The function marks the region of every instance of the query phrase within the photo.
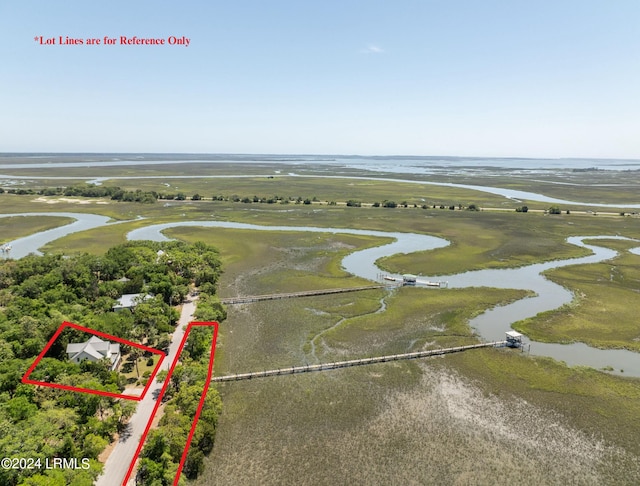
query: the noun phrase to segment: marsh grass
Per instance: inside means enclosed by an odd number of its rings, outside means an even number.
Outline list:
[[[379,262],[386,270],[398,273],[410,272],[425,275],[444,275],[467,270],[486,268],[503,268],[524,265],[538,261],[580,256],[585,254],[586,250],[567,244],[564,239],[571,235],[621,234],[632,237],[640,237],[637,220],[629,217],[606,218],[598,216],[568,215],[551,216],[538,213],[495,212],[487,211],[477,212],[411,208],[404,209],[356,208],[325,206],[247,204],[204,201],[175,201],[150,205],[112,202],[106,205],[84,205],[61,202],[55,206],[34,202],[23,196],[12,196],[12,211],[62,211],[99,213],[120,221],[130,220],[142,217],[154,222],[191,219],[218,219],[267,225],[318,226],[413,232],[436,235],[448,239],[452,245],[434,251],[395,256],[383,259]],[[60,240],[51,244],[51,249],[65,242]],[[120,238],[119,228],[113,228],[116,238]],[[109,235],[109,230],[105,229],[104,236]]]
[[[61,226],[72,222],[73,220],[69,218],[53,216],[18,216],[10,217],[0,218],[0,244],[14,240],[31,234]]]
[[[113,246],[127,242],[126,234],[131,231],[140,227],[147,225],[149,221],[141,220],[124,223],[104,226],[81,232],[71,234],[47,244],[40,249],[44,252],[71,254],[85,253],[98,254],[104,253]]]
[[[242,164],[242,175],[256,175],[249,179],[172,179],[171,175],[237,175],[239,164],[217,160],[210,164],[182,162],[174,164],[119,167],[115,166],[63,168],[56,168],[56,177],[70,177],[68,180],[21,180],[21,187],[37,188],[76,184],[81,182],[71,177],[97,178],[108,177],[106,184],[135,189],[140,188],[162,192],[174,191],[208,193],[205,191],[220,189],[222,194],[229,190],[248,190],[247,196],[259,195],[272,196],[274,188],[281,194],[289,194],[289,186],[295,197],[316,196],[322,200],[346,200],[352,198],[369,198],[398,199],[418,203],[434,201],[438,203],[451,204],[474,202],[487,206],[498,203],[492,207],[515,207],[517,202],[484,193],[461,189],[411,184],[389,181],[324,180],[305,176],[336,175],[334,169],[308,161],[303,164],[264,161],[259,163]],[[474,165],[472,178],[467,172],[437,171],[429,175],[409,174],[385,174],[355,169],[341,169],[341,173],[347,176],[387,177],[438,182],[468,184],[524,190],[562,199],[610,204],[637,204],[637,187],[640,182],[640,171],[617,171],[575,172],[571,170],[553,170],[531,174],[486,167],[479,169]],[[46,177],[51,174],[51,168],[31,169],[4,169],[5,174]],[[542,203],[524,202],[531,207],[542,207]],[[137,176],[152,177],[157,179],[132,179]],[[295,178],[284,175],[291,172],[298,174]]]
[[[640,171],[617,172],[613,171],[598,172],[594,178],[594,173],[566,172],[561,176],[551,175],[542,178],[535,176],[518,176],[481,178],[474,180],[474,184],[491,185],[543,194],[560,199],[587,202],[607,204],[638,204],[637,188],[640,183]]]
[[[573,235],[626,234],[633,236],[638,234],[638,226],[623,218],[616,220],[609,219],[552,217],[548,215],[486,212],[475,214],[464,212],[455,212],[447,216],[446,221],[435,218],[417,219],[414,227],[416,231],[440,236],[452,242],[450,246],[426,252],[390,256],[377,262],[384,268],[395,273],[416,273],[424,275],[445,275],[474,269],[516,267],[538,262],[577,257],[588,255],[591,251],[566,243],[566,237]]]
[[[453,403],[466,403],[469,396],[449,393],[445,399],[420,381],[424,371],[416,362],[372,368],[222,386],[225,408],[214,451],[201,484],[340,484],[344,479],[392,483],[400,478],[430,484],[453,482],[550,484],[579,479],[585,484],[637,483],[637,447],[638,385],[636,380],[625,380],[588,370],[570,369],[550,360],[531,359],[512,352],[480,351],[429,361],[446,379],[452,368],[473,381],[489,404],[477,404],[475,419],[462,420],[453,413],[439,415]],[[427,346],[442,346],[474,341],[464,321],[491,303],[490,293],[405,289],[389,297],[378,291],[284,301],[268,302],[234,307],[222,327],[216,362],[216,373],[246,371],[313,362],[309,341],[344,320],[338,327],[324,334],[316,349],[317,357],[355,356]],[[221,247],[226,263],[221,292],[266,293],[278,283],[285,292],[303,281],[315,288],[361,282],[335,272],[339,252],[375,243],[367,238],[325,235],[317,241],[294,233],[262,233],[256,239],[237,232],[182,228],[168,231],[169,236],[208,240]],[[383,220],[358,219],[344,209],[314,213],[304,208],[288,213],[240,211],[230,207],[226,214],[230,219],[267,224],[284,220],[294,226],[313,218],[314,224],[390,227],[428,229],[410,213],[383,213]],[[470,237],[496,226],[507,234],[515,223],[510,214],[485,219],[447,219],[442,233],[457,231],[455,238],[469,238],[469,245],[496,248],[496,239]],[[564,233],[601,234],[620,228],[626,221],[596,219],[576,221],[576,226],[563,229],[567,219],[546,220],[549,242],[563,241]],[[492,429],[475,428],[486,410],[493,410],[491,417],[504,415],[505,407],[529,417],[535,410],[539,420],[519,429],[518,438]],[[406,402],[412,397],[431,406],[408,413]],[[522,240],[544,228],[534,227],[523,230]],[[559,423],[565,430],[559,437],[542,433],[557,429]],[[533,438],[520,443],[528,430],[541,430]],[[460,389],[468,378],[460,378],[452,388]],[[506,298],[508,291],[498,291],[492,297]],[[464,252],[455,245],[451,247],[461,259]],[[377,314],[384,296],[386,312]],[[512,242],[510,251],[515,255],[520,248]],[[535,409],[519,406],[523,399]],[[626,476],[617,475],[618,467],[626,471]],[[518,424],[519,416],[509,416]]]
[[[204,241],[219,248],[224,266],[233,265],[235,269],[233,281],[224,280],[220,292],[222,296],[250,295],[280,293],[331,288],[343,288],[372,284],[369,281],[352,276],[342,269],[340,263],[343,257],[354,251],[387,243],[391,239],[344,234],[267,231],[254,232],[249,230],[238,230],[234,229],[185,227],[170,229],[164,232],[167,236],[192,242]]]
[[[489,395],[462,376],[427,362],[421,364],[413,363],[378,365],[365,368],[222,386],[225,407],[211,460],[198,484],[307,484],[314,485],[359,484],[634,484],[639,478],[637,465],[632,454],[572,427],[562,415],[515,397]],[[626,474],[618,474],[622,466]]]
[[[410,352],[437,347],[448,347],[475,343],[477,339],[468,325],[468,320],[486,308],[516,300],[527,295],[525,291],[491,289],[455,290],[443,290],[404,287],[395,291],[384,300],[385,307],[384,312],[375,312],[352,317],[345,316],[343,322],[322,336],[327,355],[323,361],[329,361],[338,357],[335,353],[357,357],[362,357]]]
[[[549,358],[532,358],[520,353],[503,350],[478,350],[478,352],[453,355],[449,356],[447,369],[453,368],[476,383],[485,394],[503,397],[519,397],[534,405],[561,415],[569,426],[582,430],[586,434],[622,448],[638,460],[640,456],[640,445],[637,440],[640,430],[640,424],[637,419],[640,414],[640,380],[610,375],[587,367],[570,368]],[[636,468],[634,477],[640,477],[640,468]]]
[[[298,176],[294,177],[279,175],[272,177],[210,179],[173,179],[169,176],[157,179],[130,180],[124,179],[109,180],[109,184],[128,189],[137,188],[165,193],[173,193],[182,192],[189,196],[197,192],[209,199],[212,195],[250,197],[256,195],[261,198],[277,195],[286,198],[315,198],[321,202],[343,202],[352,199],[371,204],[377,201],[393,200],[399,203],[405,201],[409,204],[445,205],[460,204],[466,206],[472,202],[493,207],[515,207],[515,203],[509,201],[502,197],[475,190],[409,183],[405,182],[344,179],[332,179],[330,185],[324,178]]]
[[[219,385],[225,403],[215,446],[199,484],[463,484],[635,484],[640,478],[636,445],[639,383],[590,370],[568,368],[551,360],[533,359],[509,350],[480,350],[431,360],[381,364],[368,367]],[[308,343],[320,334],[315,350],[320,361],[475,341],[466,321],[487,306],[519,297],[522,292],[491,289],[449,290],[404,288],[390,294],[380,291],[267,302],[229,307],[229,318],[222,324],[216,364],[216,374],[283,367],[313,361]],[[223,280],[234,280],[245,262],[241,258],[227,267]],[[264,266],[277,273],[278,265],[269,266],[277,254],[266,249],[260,253]],[[309,273],[326,264],[313,257],[318,245],[309,246]],[[244,281],[248,292],[262,287],[258,278]]]
[[[181,161],[174,164],[163,164],[107,166],[79,167],[28,168],[3,169],[3,174],[16,175],[27,177],[43,177],[50,176],[53,170],[55,171],[57,184],[61,184],[62,177],[94,179],[100,177],[112,179],[120,179],[126,176],[134,177],[139,176],[164,177],[177,174],[222,175],[237,174],[241,166],[243,175],[253,174],[258,175],[273,174],[276,169],[291,171],[298,165],[288,165],[284,163],[271,164],[267,162],[258,164],[251,163],[243,164],[236,162],[226,162],[217,160],[211,164],[193,163],[186,161]],[[74,162],[72,154],[67,160]],[[180,155],[173,160],[180,160]],[[20,160],[10,161],[14,164]],[[157,159],[162,161],[162,155]],[[37,182],[36,178],[31,182]]]

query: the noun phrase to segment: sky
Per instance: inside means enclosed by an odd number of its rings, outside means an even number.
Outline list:
[[[636,0],[366,0],[189,0],[179,1],[150,0],[94,2],[71,0],[0,0],[0,152],[143,152],[479,156],[484,157],[535,157],[640,158],[640,2]],[[120,36],[165,39],[165,45],[122,45]],[[60,44],[60,38],[83,39],[83,45]],[[168,45],[171,38],[189,38],[189,45]],[[101,45],[87,45],[88,38],[100,39]],[[105,45],[105,36],[116,40],[115,45]]]

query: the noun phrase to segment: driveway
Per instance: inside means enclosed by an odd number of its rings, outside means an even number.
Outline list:
[[[158,383],[154,380],[143,400],[140,401],[125,430],[120,437],[115,447],[109,456],[103,468],[103,472],[96,482],[95,486],[118,486],[122,484],[139,443],[141,437],[154,409],[159,394],[163,383]],[[177,326],[172,336],[169,352],[163,363],[163,369],[168,369],[175,358],[180,344],[184,335],[184,328],[192,321],[196,306],[194,301],[183,304],[181,315]],[[135,474],[133,474],[127,485],[135,485]]]

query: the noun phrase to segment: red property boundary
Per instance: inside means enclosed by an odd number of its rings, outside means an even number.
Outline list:
[[[173,372],[177,364],[189,334],[193,327],[200,326],[212,326],[214,330],[210,354],[207,376],[197,409],[191,426],[177,471],[174,479],[173,486],[177,486],[184,466],[191,443],[204,403],[210,385],[213,372],[213,366],[218,330],[218,322],[192,322],[188,325],[175,357],[158,396],[155,405],[145,429],[141,437],[137,449],[121,486],[125,486],[129,480],[135,468],[136,462],[142,449],[154,418],[161,403],[171,378]]]
[[[48,387],[83,393],[87,393],[130,400],[139,401],[144,397],[152,383],[165,357],[165,353],[163,351],[126,340],[115,336],[65,321],[61,325],[40,353],[21,379],[22,383]],[[141,395],[127,395],[98,390],[83,388],[60,384],[33,380],[29,378],[30,375],[65,328],[71,328],[107,339],[113,341],[143,350],[151,353],[158,354],[160,358],[157,364],[147,382],[147,384],[143,390]]]

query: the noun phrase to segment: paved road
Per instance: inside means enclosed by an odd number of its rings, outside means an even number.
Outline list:
[[[102,474],[96,481],[95,486],[121,486],[139,443],[140,438],[150,418],[162,385],[154,380],[143,400],[140,401],[126,428],[106,462]],[[163,369],[167,369],[175,358],[180,344],[184,335],[184,327],[192,321],[195,310],[195,302],[184,303],[177,328],[173,334],[168,354],[163,364]],[[127,484],[134,485],[135,473]]]

